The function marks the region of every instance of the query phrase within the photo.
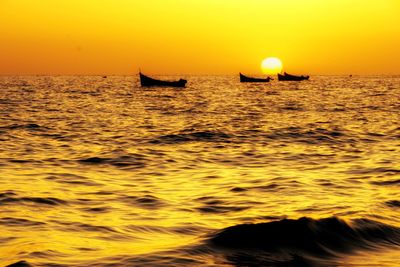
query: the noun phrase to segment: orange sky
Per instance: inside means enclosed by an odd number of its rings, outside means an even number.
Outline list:
[[[322,74],[400,74],[400,1],[394,0],[194,0],[84,0],[0,0],[0,74],[136,74],[139,67],[145,72],[156,74],[235,74],[240,71],[248,73],[261,73],[260,63],[265,57],[276,56],[282,60],[286,71],[297,73]]]

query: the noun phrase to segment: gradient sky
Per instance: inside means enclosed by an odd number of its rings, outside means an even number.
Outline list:
[[[155,74],[235,74],[240,71],[248,73],[261,73],[260,64],[265,57],[274,56],[282,59],[285,71],[297,73],[321,74],[400,74],[400,1],[394,0],[187,0],[0,0],[0,74],[136,74],[140,65],[143,72]]]

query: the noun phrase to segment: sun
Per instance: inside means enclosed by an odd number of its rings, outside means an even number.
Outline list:
[[[281,72],[282,70],[282,64],[281,60],[275,57],[268,57],[262,61],[261,66],[262,72],[265,74],[276,74]]]

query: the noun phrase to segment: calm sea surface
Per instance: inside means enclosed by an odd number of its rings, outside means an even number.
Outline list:
[[[139,87],[137,77],[57,76],[0,77],[0,266],[20,262],[14,266],[400,266],[400,77],[392,76],[347,77],[341,76],[318,76],[304,82],[272,82],[268,84],[240,84],[236,76],[187,76],[188,85],[185,89],[163,88],[144,89]]]

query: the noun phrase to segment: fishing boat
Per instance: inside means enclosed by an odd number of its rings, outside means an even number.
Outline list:
[[[152,78],[145,75],[140,72],[139,73],[141,86],[144,87],[156,86],[171,87],[185,87],[187,80],[181,79],[180,79],[177,81],[166,81],[155,79]]]
[[[278,80],[281,81],[297,81],[308,80],[309,78],[309,76],[298,76],[289,74],[285,72],[283,73],[285,74],[279,74],[278,72]]]
[[[268,82],[273,79],[269,78],[271,77],[263,78],[254,78],[246,76],[241,73],[239,73],[240,77],[240,82]]]

